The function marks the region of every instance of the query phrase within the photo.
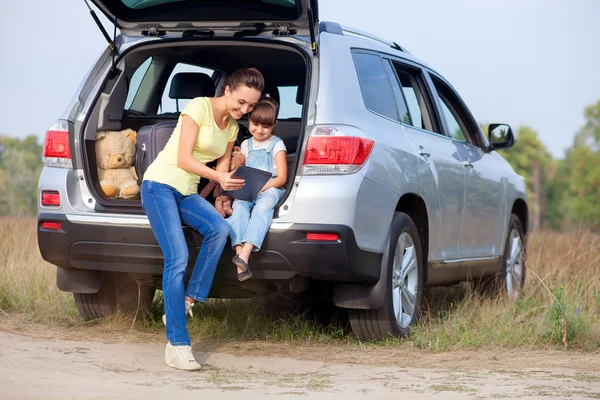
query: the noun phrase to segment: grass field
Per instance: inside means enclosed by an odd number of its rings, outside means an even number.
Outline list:
[[[562,348],[584,351],[595,351],[600,348],[600,236],[586,231],[570,234],[551,232],[537,232],[529,237],[528,271],[525,288],[519,301],[513,303],[502,296],[482,296],[473,292],[467,283],[450,288],[432,288],[428,293],[420,324],[413,328],[411,338],[383,341],[380,346],[390,345],[441,351],[487,347],[514,348]],[[56,268],[42,260],[38,250],[35,218],[2,218],[0,222],[0,320],[65,327],[89,326],[78,315],[71,294],[58,291],[55,280]],[[363,345],[353,338],[341,311],[331,324],[325,324],[310,313],[268,312],[260,300],[212,300],[205,305],[194,307],[195,317],[187,323],[192,339],[235,340],[296,340],[304,342],[331,342]],[[142,332],[161,334],[164,328],[160,322],[162,307],[160,293],[157,297],[153,319],[119,315],[93,324],[105,330],[133,329]]]

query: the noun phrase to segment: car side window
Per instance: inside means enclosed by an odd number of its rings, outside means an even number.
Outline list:
[[[420,69],[399,63],[395,61],[386,60],[387,65],[386,67],[401,117],[400,121],[406,124],[421,129],[437,133],[442,133],[438,126],[437,122],[433,117],[430,98],[425,89],[426,85],[424,81],[422,73]]]
[[[378,114],[394,120],[398,120],[397,110],[388,79],[384,70],[381,58],[377,55],[359,52],[354,52],[353,57],[365,106],[370,110]]]
[[[299,88],[296,84],[295,86],[278,86],[279,95],[280,99],[279,119],[301,118],[302,112],[302,104],[298,103],[298,96]]]
[[[441,102],[441,106],[446,122],[449,131],[449,135],[454,139],[463,142],[467,142],[464,132],[460,124],[454,114],[450,109],[448,105],[449,102],[442,96],[440,96]]]
[[[433,74],[430,75],[439,99],[439,103],[447,125],[447,135],[458,141],[472,144],[477,146],[481,145],[480,141],[480,129],[458,96],[452,88],[441,79]]]
[[[171,73],[161,97],[161,102],[159,108],[159,113],[168,113],[181,111],[191,99],[173,99],[169,97],[169,93],[173,77],[178,73],[183,72],[195,72],[204,73],[209,76],[213,75],[214,71],[209,69],[188,64],[182,63],[178,63]]]
[[[132,106],[140,88],[142,81],[146,74],[150,66],[152,61],[152,57],[149,57],[139,66],[132,76],[129,82],[128,92],[124,108],[125,110],[134,109]]]

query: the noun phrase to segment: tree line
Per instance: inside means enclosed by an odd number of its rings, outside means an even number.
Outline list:
[[[596,203],[600,198],[600,101],[584,109],[585,123],[576,134],[572,144],[567,150],[563,159],[555,159],[540,140],[537,132],[529,126],[520,126],[516,131],[518,140],[515,146],[499,152],[526,181],[529,199],[530,226],[536,229],[549,229],[562,230],[582,227],[600,231],[600,207]],[[37,206],[37,185],[42,166],[42,147],[37,136],[31,135],[23,139],[0,135],[0,216],[32,216],[36,214]],[[484,132],[488,131],[484,125]]]
[[[526,181],[529,200],[530,224],[534,229],[545,228],[559,230],[585,228],[600,231],[600,206],[596,203],[600,198],[600,101],[584,109],[585,123],[576,134],[571,145],[566,151],[564,159],[554,159],[540,140],[537,132],[528,126],[522,126],[517,129],[518,144],[510,148],[498,151]]]

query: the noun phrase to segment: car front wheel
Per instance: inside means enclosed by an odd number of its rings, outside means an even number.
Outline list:
[[[523,226],[520,220],[516,215],[512,214],[510,219],[507,240],[505,246],[505,251],[503,259],[503,269],[499,277],[499,286],[512,300],[516,301],[519,297],[525,282],[526,268],[525,262],[526,248],[526,241]]]

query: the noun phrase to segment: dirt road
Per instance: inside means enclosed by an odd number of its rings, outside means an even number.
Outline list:
[[[64,340],[44,338],[37,336],[0,332],[0,386],[3,399],[69,399],[74,398],[105,399],[126,398],[229,399],[247,398],[382,399],[425,399],[568,398],[573,399],[600,398],[600,356],[554,352],[500,352],[496,355],[472,353],[446,353],[442,355],[406,354],[397,356],[397,360],[381,357],[376,363],[372,356],[363,358],[334,351],[329,357],[324,350],[298,358],[264,355],[276,353],[258,349],[246,351],[240,356],[230,349],[222,353],[204,353],[194,347],[196,357],[204,366],[200,372],[181,372],[165,367],[162,361],[164,345],[154,342],[144,344],[121,341],[114,343],[91,340]]]

